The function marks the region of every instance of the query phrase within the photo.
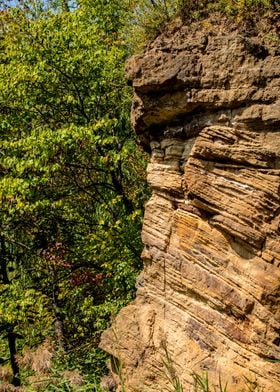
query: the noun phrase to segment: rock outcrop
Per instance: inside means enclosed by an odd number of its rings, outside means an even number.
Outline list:
[[[279,26],[259,28],[258,34],[247,35],[225,20],[217,22],[215,16],[188,26],[177,20],[153,42],[145,53],[131,59],[127,65],[127,74],[135,93],[132,115],[133,124],[145,148],[151,152],[151,160],[148,166],[148,180],[152,189],[152,197],[146,206],[142,237],[145,248],[143,252],[144,270],[137,283],[137,295],[135,301],[121,311],[111,328],[103,334],[101,346],[113,356],[113,369],[118,361],[121,365],[121,376],[129,391],[172,391],[169,378],[180,379],[185,391],[193,391],[193,372],[202,375],[207,372],[211,385],[218,385],[220,379],[228,383],[228,391],[241,392],[249,382],[256,382],[266,392],[280,392],[280,126],[280,73]]]

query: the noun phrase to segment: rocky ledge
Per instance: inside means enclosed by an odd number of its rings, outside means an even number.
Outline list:
[[[120,312],[112,327],[102,335],[101,347],[112,355],[112,370],[116,379],[121,376],[129,391],[170,391],[169,378],[179,379],[187,392],[192,390],[194,372],[200,375],[207,373],[212,385],[218,385],[220,379],[228,383],[228,391],[242,391],[248,383],[256,383],[266,392],[280,391],[280,133],[280,67],[279,22],[250,34],[224,20],[213,17],[188,26],[177,19],[150,46],[144,54],[132,58],[127,65],[127,75],[134,89],[132,121],[143,145],[152,154],[148,168],[148,180],[152,189],[152,197],[146,206],[142,237],[145,248],[143,252],[144,270],[137,282],[137,295],[135,301]],[[116,364],[121,364],[121,372],[116,370]]]

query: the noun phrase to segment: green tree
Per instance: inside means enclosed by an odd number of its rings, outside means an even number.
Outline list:
[[[1,14],[0,91],[0,162],[1,238],[12,250],[1,266],[2,305],[0,309],[0,322],[7,333],[7,319],[15,333],[24,327],[25,333],[18,347],[35,346],[47,336],[53,336],[62,351],[86,353],[90,344],[96,349],[101,331],[105,328],[112,315],[133,296],[134,278],[140,266],[141,243],[139,237],[143,204],[147,194],[144,178],[145,157],[137,148],[129,122],[130,90],[126,85],[123,72],[127,49],[121,34],[124,7],[121,1],[115,2],[90,0],[81,2],[75,10],[68,13],[65,6],[52,8],[46,3],[24,3],[23,7],[12,8]],[[26,310],[33,307],[33,316]]]

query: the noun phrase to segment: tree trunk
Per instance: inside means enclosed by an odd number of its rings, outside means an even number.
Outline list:
[[[62,351],[65,351],[65,343],[63,327],[63,322],[60,316],[60,313],[58,308],[55,304],[54,306],[55,310],[55,320],[56,318],[54,325],[56,338],[59,346]]]
[[[15,386],[20,386],[20,372],[18,364],[16,360],[16,353],[17,355],[16,346],[16,334],[13,332],[9,332],[7,336],[8,340],[9,349],[10,353],[10,361],[13,373],[13,377],[12,384]]]
[[[13,325],[9,325],[9,331],[7,335],[9,349],[10,355],[10,360],[11,366],[13,373],[13,377],[12,384],[15,386],[20,386],[20,372],[19,367],[16,360],[16,353],[17,355],[16,346],[16,341],[17,335],[13,331]],[[5,240],[2,235],[0,238],[0,272],[2,279],[3,284],[9,284],[10,282],[7,269],[7,256]]]

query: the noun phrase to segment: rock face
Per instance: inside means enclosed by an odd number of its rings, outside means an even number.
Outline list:
[[[224,21],[217,22],[214,17],[189,26],[177,21],[152,43],[143,55],[132,58],[127,65],[127,74],[135,93],[132,115],[133,124],[143,144],[152,154],[148,170],[148,180],[152,189],[152,197],[146,206],[142,237],[145,248],[143,252],[144,270],[137,283],[137,295],[135,301],[121,311],[111,328],[103,334],[101,346],[114,357],[112,369],[116,371],[116,360],[121,366],[119,373],[129,391],[173,391],[169,378],[179,378],[186,392],[193,390],[193,371],[201,375],[207,371],[211,385],[218,385],[219,376],[232,392],[246,390],[246,384],[255,382],[266,392],[280,392],[280,151],[280,61],[279,42],[274,36],[280,28],[274,24],[274,30],[248,36]]]

